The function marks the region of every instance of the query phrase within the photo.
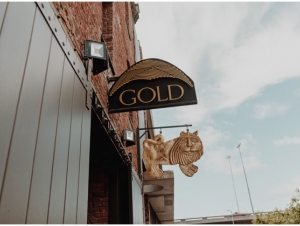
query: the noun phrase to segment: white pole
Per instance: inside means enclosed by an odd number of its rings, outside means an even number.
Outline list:
[[[245,177],[248,190],[248,192],[250,200],[252,211],[254,215],[254,211],[251,198],[250,192],[248,184],[245,170],[243,162],[241,152],[240,150],[241,142],[237,147],[239,150],[242,163]]]
[[[230,160],[231,156],[226,157],[228,158],[230,167],[231,174],[233,186],[235,195],[236,202],[238,211],[239,214],[240,212],[238,202],[236,192],[234,181],[232,171]]]
[[[232,221],[234,225],[233,212],[230,210],[226,210],[229,211],[231,212]]]

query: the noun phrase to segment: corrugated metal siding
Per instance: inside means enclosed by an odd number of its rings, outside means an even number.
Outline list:
[[[75,77],[72,68],[67,60],[65,60],[64,75],[62,81],[62,86],[60,99],[59,114],[56,137],[55,150],[61,150],[56,152],[55,153],[53,163],[52,181],[51,186],[51,191],[49,205],[49,210],[48,223],[52,224],[55,223],[63,223],[64,209],[65,197],[65,193],[67,170],[68,155],[69,149],[70,129],[71,123],[72,103],[74,80]]]
[[[134,169],[131,170],[133,170],[132,175],[133,175],[132,186],[132,198],[133,216],[133,224],[144,224],[143,209],[143,197],[141,183],[138,178],[138,177],[134,171]]]
[[[0,223],[87,223],[88,178],[90,131],[90,121],[91,113],[86,107],[86,91],[77,76],[47,24],[41,13],[34,3],[0,3],[0,75],[1,79],[0,88],[0,216]]]
[[[138,178],[137,174],[135,172],[133,168],[132,171],[133,169],[132,176],[133,174],[132,187],[132,195],[133,217],[133,224],[144,224],[144,209],[143,198],[142,187],[141,183]],[[137,37],[137,33],[135,27],[134,28],[134,34],[135,56],[135,62],[139,62],[141,60],[140,49],[140,45],[139,41]],[[139,160],[139,167],[142,172],[142,157],[143,148],[142,144],[145,139],[145,135],[138,139],[140,149],[138,158]],[[138,123],[140,128],[144,128],[145,126],[145,122],[144,111],[138,111]]]

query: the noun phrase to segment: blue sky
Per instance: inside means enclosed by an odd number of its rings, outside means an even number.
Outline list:
[[[271,211],[276,208],[283,209],[287,206],[296,188],[300,188],[300,3],[279,3],[265,2],[235,3],[195,2],[186,3],[174,2],[140,2],[140,16],[136,25],[137,35],[143,50],[143,58],[159,58],[174,64],[195,81],[198,105],[152,110],[155,126],[162,126],[192,124],[190,131],[198,130],[204,145],[205,155],[195,164],[200,168],[192,178],[187,177],[180,171],[178,166],[165,166],[164,170],[173,170],[175,175],[175,219],[230,214],[229,210],[236,212],[237,208],[227,155],[231,155],[231,164],[240,212],[251,213],[251,207],[245,179],[237,145],[241,142],[241,151],[246,172],[254,209],[256,211]],[[184,128],[162,130],[166,140],[176,138]]]

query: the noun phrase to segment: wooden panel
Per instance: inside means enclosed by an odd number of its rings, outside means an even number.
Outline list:
[[[51,196],[50,194],[48,224],[63,224],[64,211],[65,195],[66,182],[67,168],[69,147],[70,129],[71,121],[72,103],[74,80],[74,72],[67,59],[65,57],[64,64],[64,68],[63,77],[60,100],[59,110],[59,114],[56,137],[55,151],[54,155],[53,168],[51,188]]]
[[[81,130],[82,110],[82,106],[86,103],[81,101],[85,91],[81,83],[78,79],[75,79],[74,86],[74,90],[72,110],[71,132],[70,137],[70,141],[68,161],[67,178],[66,190],[65,205],[64,223],[69,224],[75,224],[77,219],[77,210],[78,190],[79,168],[80,151],[81,143]]]
[[[80,166],[79,177],[78,199],[77,218],[77,224],[87,224],[88,201],[88,195],[89,173],[89,166],[90,144],[90,137],[91,115],[91,111],[87,109],[85,105],[82,105],[83,111],[82,119],[81,142]],[[85,95],[81,95],[82,101],[82,103],[85,103]]]
[[[11,138],[19,96],[27,56],[28,48],[30,41],[33,24],[34,16],[36,8],[34,3],[29,3],[20,5],[20,3],[9,3],[6,14],[5,21],[0,38],[0,73],[1,77],[0,88],[0,101],[1,105],[0,112],[0,124],[2,129],[0,131],[0,190],[4,179],[4,176]],[[22,38],[20,40],[20,34],[22,34]],[[1,7],[4,5],[1,2]],[[0,217],[0,223],[2,222]]]
[[[6,8],[8,4],[7,2],[0,2],[0,37],[1,35],[1,30],[4,17],[6,10]]]
[[[64,55],[54,36],[52,38],[52,42],[47,74],[43,98],[39,128],[38,137],[34,162],[29,203],[26,223],[32,224],[36,223],[41,224],[46,224],[47,222],[48,208],[50,192],[54,149],[59,105],[60,93],[63,69]]]
[[[23,81],[15,124],[13,134],[10,152],[7,165],[6,174],[3,187],[0,210],[0,219],[6,223],[25,223],[26,214],[32,171],[32,167],[36,143],[41,104],[49,51],[50,49],[51,33],[44,19],[41,14],[36,14],[29,53]],[[9,52],[19,53],[17,48],[13,51],[9,50]],[[14,66],[9,69],[14,71]],[[17,34],[22,34],[19,30]],[[26,6],[23,3],[21,7]],[[23,18],[25,15],[19,15]],[[13,16],[16,16],[15,11]],[[14,56],[9,59],[14,59]],[[9,94],[13,92],[11,90]]]

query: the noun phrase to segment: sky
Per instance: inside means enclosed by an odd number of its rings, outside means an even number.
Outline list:
[[[191,124],[190,133],[197,130],[204,146],[204,155],[194,164],[198,166],[198,172],[192,177],[185,176],[177,166],[163,166],[163,170],[173,170],[175,179],[174,204],[174,219],[194,218],[208,216],[228,215],[232,212],[251,213],[252,210],[240,153],[243,161],[254,211],[272,211],[276,208],[283,210],[287,207],[296,189],[300,187],[300,2],[289,3],[269,2],[262,3],[254,2],[247,3],[235,2],[231,3],[219,2],[138,2],[140,10],[139,19],[136,24],[137,35],[143,52],[143,58],[158,58],[174,64],[188,75],[195,83],[198,105],[192,105],[152,110],[154,126],[169,126]],[[162,129],[166,141],[179,136],[186,128]],[[241,143],[240,152],[237,146]],[[236,202],[234,188],[237,196]]]

